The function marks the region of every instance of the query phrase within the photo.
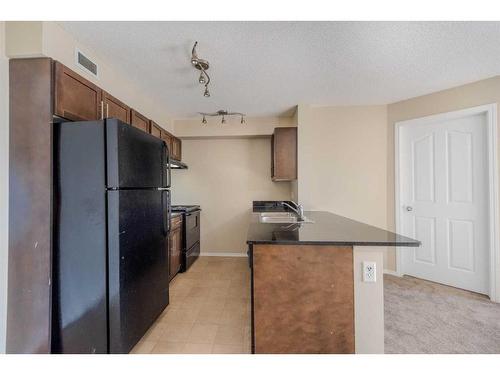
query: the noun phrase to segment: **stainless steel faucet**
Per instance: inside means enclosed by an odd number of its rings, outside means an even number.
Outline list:
[[[289,208],[294,212],[295,212],[297,216],[299,221],[304,221],[305,219],[304,213],[303,206],[293,201],[290,202],[295,206],[293,206],[291,205],[286,202],[283,201],[283,205],[284,205]]]

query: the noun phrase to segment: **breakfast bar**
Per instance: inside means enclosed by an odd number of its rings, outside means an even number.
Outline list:
[[[305,220],[299,221],[294,213],[287,209],[285,205],[254,205],[247,240],[251,273],[252,321],[252,353],[384,353],[383,252],[387,246],[414,247],[421,245],[419,241],[324,211],[305,211]]]

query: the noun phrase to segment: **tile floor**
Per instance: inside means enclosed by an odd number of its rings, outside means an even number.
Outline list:
[[[250,353],[250,271],[247,258],[205,257],[200,257],[186,273],[178,274],[172,281],[170,285],[170,304],[137,345],[132,349],[131,354],[144,354],[148,353],[159,354],[209,354]]]

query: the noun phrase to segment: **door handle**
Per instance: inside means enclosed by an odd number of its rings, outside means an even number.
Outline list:
[[[110,104],[106,103],[106,118],[109,118],[109,105]]]
[[[413,211],[413,207],[411,206],[407,206],[406,209],[407,212],[409,212]]]
[[[104,103],[101,99],[100,107],[101,115],[101,120],[105,119],[104,118]]]

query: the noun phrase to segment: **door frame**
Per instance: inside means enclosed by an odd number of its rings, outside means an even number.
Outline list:
[[[499,211],[498,188],[498,161],[497,150],[498,146],[497,131],[497,103],[484,105],[433,115],[403,121],[395,122],[395,208],[395,219],[396,233],[400,233],[402,227],[401,206],[400,162],[401,146],[400,138],[401,134],[400,130],[405,126],[416,125],[422,125],[485,113],[487,118],[487,132],[486,136],[487,146],[488,170],[488,183],[489,193],[488,206],[493,208],[489,213],[489,241],[490,245],[489,254],[489,268],[490,272],[489,279],[489,296],[492,301],[500,303],[500,259],[499,236]],[[396,274],[401,277],[404,273],[402,258],[402,251],[406,250],[398,246],[396,249]]]

